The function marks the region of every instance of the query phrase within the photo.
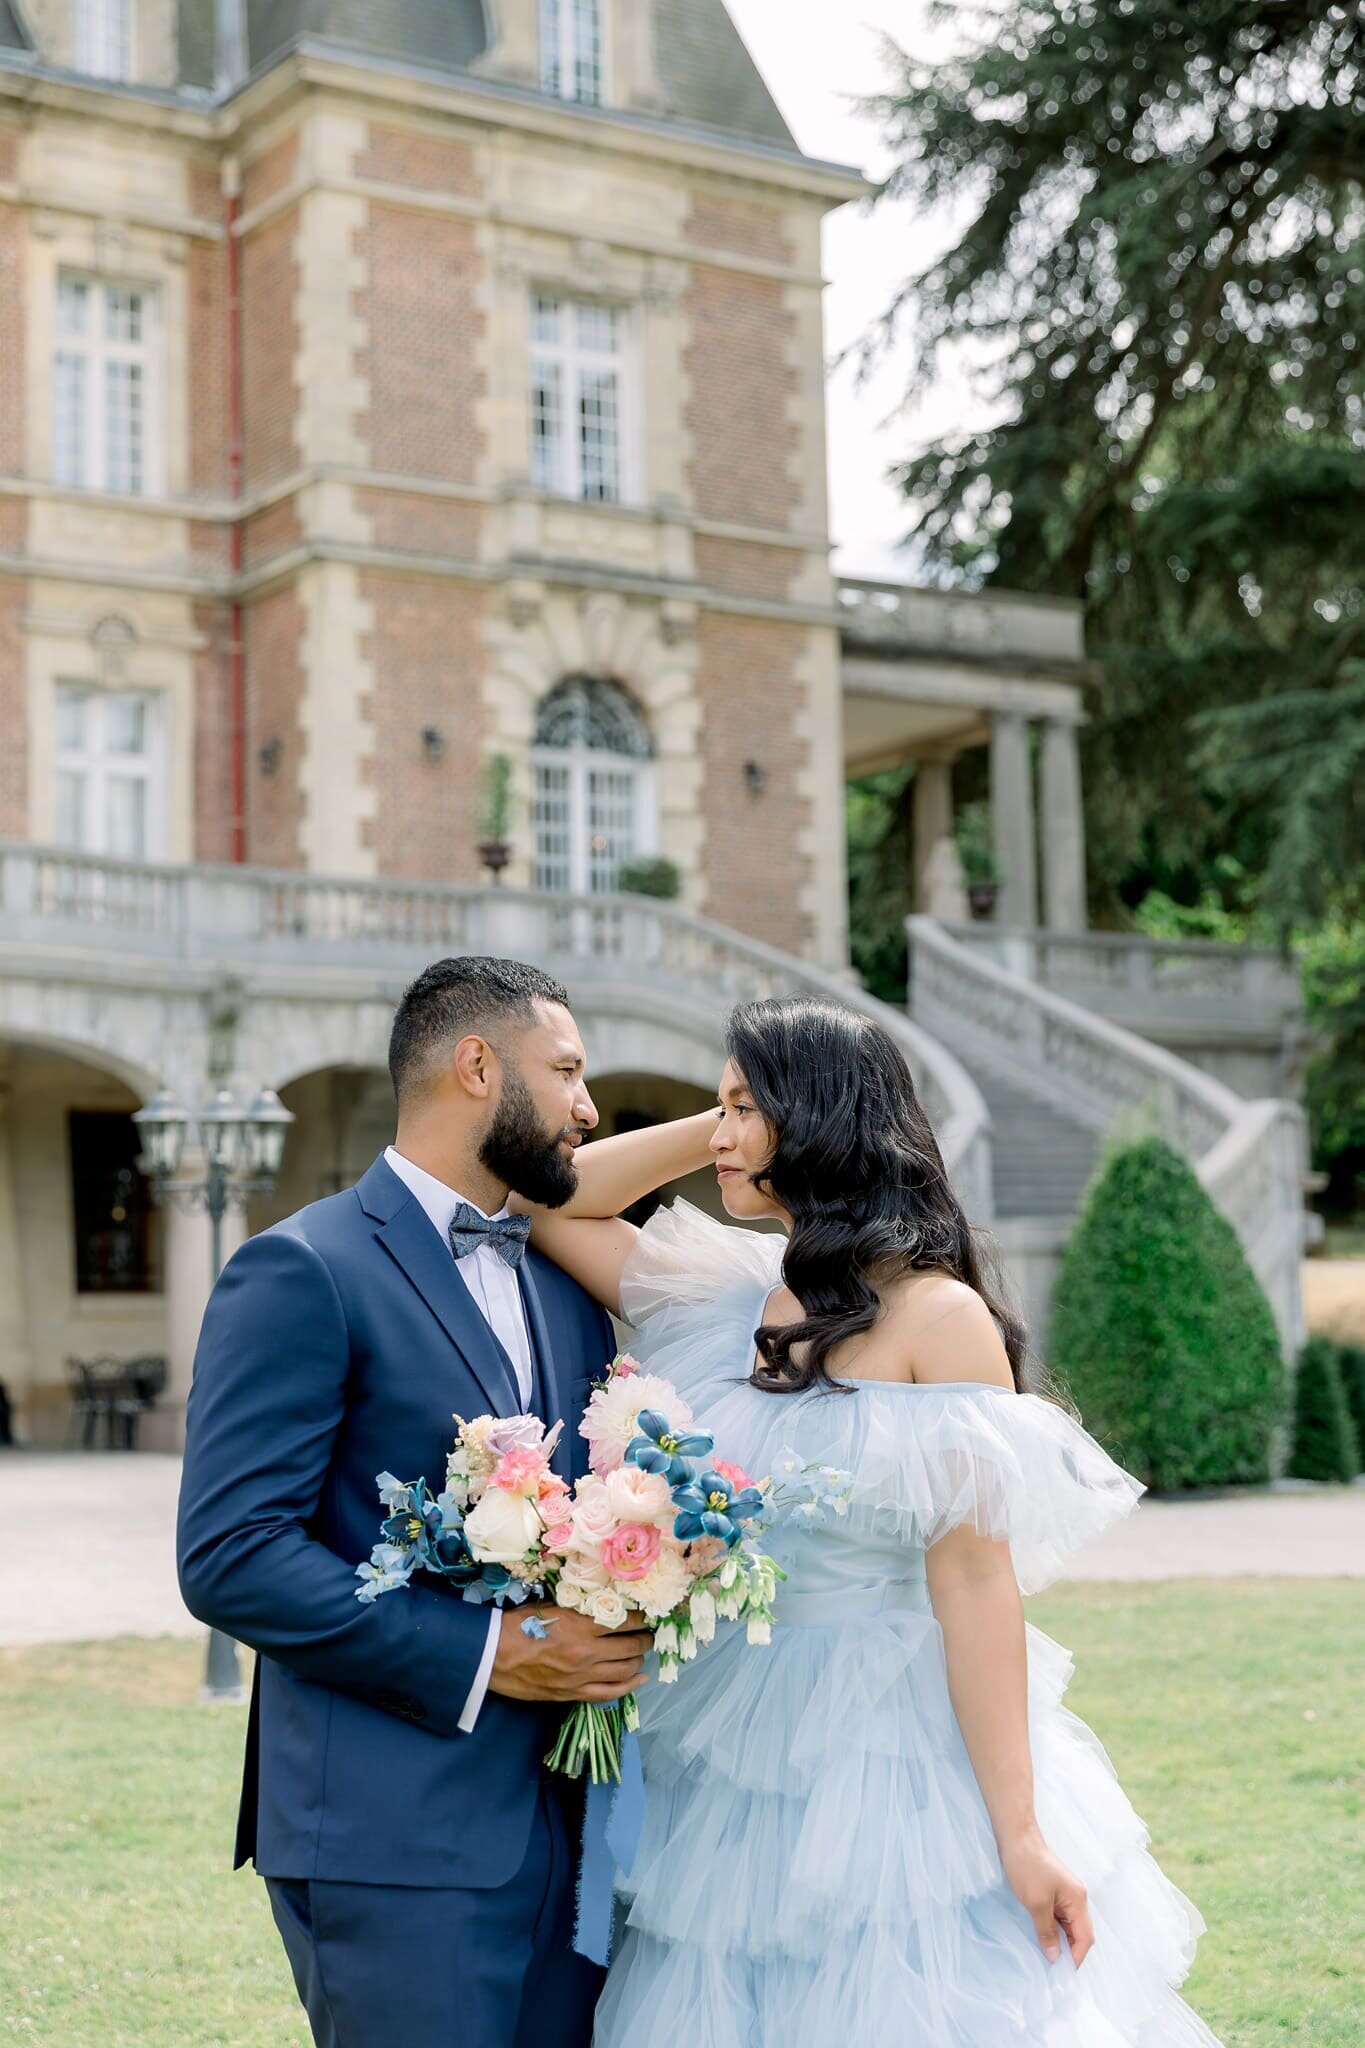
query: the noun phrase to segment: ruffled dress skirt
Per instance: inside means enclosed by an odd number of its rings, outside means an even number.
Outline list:
[[[1044,1958],[1030,1916],[1006,1886],[984,1803],[949,1699],[943,1640],[929,1603],[923,1553],[940,1534],[964,1521],[1009,1541],[1023,1589],[1050,1581],[1067,1552],[1132,1505],[1141,1489],[1060,1409],[989,1386],[864,1386],[849,1396],[767,1396],[741,1382],[764,1293],[776,1283],[770,1238],[763,1266],[738,1276],[706,1301],[661,1294],[656,1262],[677,1255],[678,1210],[643,1233],[656,1264],[627,1291],[641,1329],[636,1353],[678,1385],[725,1455],[761,1476],[787,1455],[840,1465],[855,1476],[848,1518],[773,1545],[788,1572],[770,1647],[750,1647],[741,1628],[724,1629],[670,1687],[648,1686],[641,1698],[648,1816],[641,1850],[618,1890],[618,1945],[598,2014],[593,2048],[1218,2048],[1213,2035],[1178,1995],[1203,1923],[1148,1853],[1148,1837],[1094,1735],[1062,1704],[1072,1662],[1040,1631],[1028,1630],[1030,1730],[1039,1824],[1051,1848],[1087,1885],[1097,1941],[1083,1967]],[[693,1262],[699,1236],[754,1239],[681,1212]]]

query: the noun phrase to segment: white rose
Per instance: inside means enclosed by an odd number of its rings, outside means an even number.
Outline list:
[[[465,1519],[465,1534],[473,1557],[480,1563],[494,1563],[509,1567],[523,1559],[528,1551],[538,1544],[542,1533],[542,1525],[534,1503],[498,1488],[490,1488]]]
[[[594,1622],[605,1629],[614,1629],[623,1625],[629,1612],[625,1599],[616,1587],[610,1585],[590,1594],[586,1606],[586,1611]]]

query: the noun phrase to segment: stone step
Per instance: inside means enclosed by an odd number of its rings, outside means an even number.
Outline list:
[[[1098,1163],[1100,1140],[1091,1129],[1005,1082],[977,1073],[976,1078],[992,1118],[993,1176],[996,1215],[1001,1218],[1028,1217],[1064,1217],[1074,1215]]]

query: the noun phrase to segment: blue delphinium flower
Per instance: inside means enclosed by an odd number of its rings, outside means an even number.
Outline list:
[[[355,1569],[363,1583],[357,1590],[356,1598],[368,1604],[373,1603],[382,1593],[406,1587],[418,1564],[416,1553],[388,1543],[381,1543],[374,1547],[370,1560]]]
[[[714,1537],[733,1547],[742,1536],[741,1523],[762,1514],[765,1504],[763,1494],[753,1486],[738,1489],[721,1473],[708,1468],[692,1482],[677,1487],[672,1497],[677,1511],[673,1532],[680,1541],[692,1541],[704,1536]]]
[[[671,1489],[686,1484],[694,1478],[693,1466],[687,1461],[708,1456],[714,1449],[714,1436],[706,1430],[675,1434],[665,1417],[657,1411],[645,1409],[637,1417],[638,1434],[626,1448],[626,1460],[646,1471],[660,1473],[666,1478]]]

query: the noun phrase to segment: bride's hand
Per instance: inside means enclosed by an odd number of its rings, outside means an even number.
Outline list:
[[[1041,1834],[1035,1831],[1001,1848],[1002,1869],[1012,1890],[1031,1916],[1047,1961],[1056,1962],[1062,1949],[1059,1928],[1069,1941],[1073,1962],[1079,1967],[1093,1946],[1094,1936],[1085,1888],[1049,1848]]]

